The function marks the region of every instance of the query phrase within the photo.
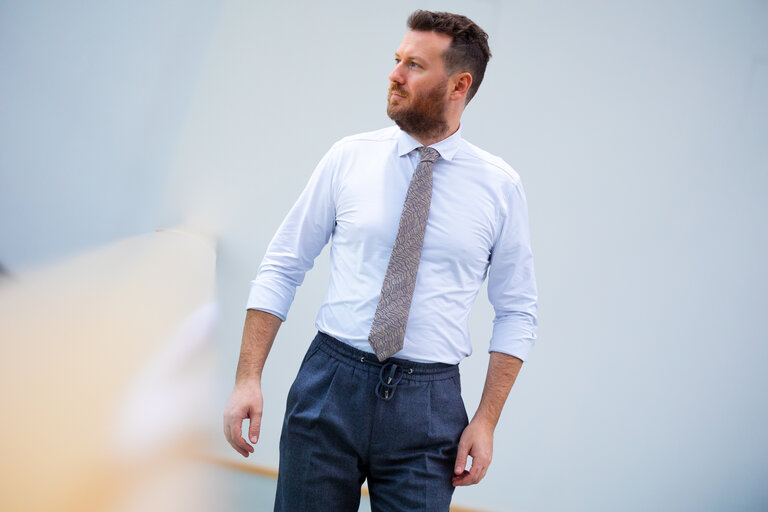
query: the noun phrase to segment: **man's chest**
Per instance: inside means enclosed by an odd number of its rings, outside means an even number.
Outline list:
[[[457,263],[484,271],[497,234],[501,217],[499,192],[469,170],[443,162],[435,166],[431,202],[421,259],[433,262]],[[336,242],[365,248],[367,252],[380,250],[389,253],[396,237],[404,202],[412,172],[407,166],[372,167],[368,165],[346,168],[335,194],[336,222],[334,237]]]

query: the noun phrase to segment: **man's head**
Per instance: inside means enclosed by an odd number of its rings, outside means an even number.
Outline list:
[[[490,53],[487,43],[487,34],[466,17],[448,13],[436,13],[425,11],[416,11],[408,18],[409,29],[395,55],[396,64],[390,76],[387,113],[402,129],[421,140],[438,140],[457,128],[464,107],[475,93],[482,79]]]
[[[488,34],[471,20],[465,16],[444,12],[433,12],[421,10],[417,10],[409,16],[407,24],[411,31],[434,32],[447,35],[451,38],[450,46],[443,52],[442,57],[446,73],[450,75],[461,72],[468,72],[472,77],[472,83],[466,95],[465,103],[469,103],[479,87],[483,79],[487,64],[491,56],[488,44]]]

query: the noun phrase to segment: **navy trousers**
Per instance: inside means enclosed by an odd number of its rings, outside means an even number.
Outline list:
[[[356,512],[359,506],[361,485],[367,478],[373,512],[448,511],[453,491],[451,482],[459,438],[468,421],[461,395],[458,365],[422,364],[392,357],[381,364],[373,354],[360,351],[323,333],[318,333],[308,351],[288,395],[286,413],[280,443],[280,462],[275,511],[286,512]]]

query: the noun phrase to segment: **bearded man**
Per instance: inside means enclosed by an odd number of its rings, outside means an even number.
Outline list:
[[[331,272],[328,294],[315,320],[318,331],[307,352],[289,393],[281,440],[275,511],[358,511],[361,484],[367,479],[373,511],[448,511],[454,487],[479,483],[491,462],[494,429],[508,394],[535,339],[536,291],[525,198],[519,176],[502,160],[470,144],[461,138],[460,121],[465,107],[480,86],[490,54],[486,33],[466,16],[417,10],[408,19],[409,29],[396,52],[389,85],[387,113],[397,126],[341,139],[320,161],[308,184],[272,240],[251,288],[235,387],[223,415],[225,435],[235,450],[247,457],[254,449],[241,435],[242,421],[248,417],[250,443],[258,441],[262,408],[261,373],[271,345],[304,276],[323,247],[331,239]],[[496,312],[484,392],[474,417],[469,423],[461,397],[458,363],[472,352],[467,323],[472,303],[487,276],[489,298]]]

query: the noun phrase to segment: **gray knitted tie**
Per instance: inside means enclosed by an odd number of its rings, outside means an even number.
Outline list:
[[[411,179],[404,203],[398,231],[385,276],[379,300],[369,336],[369,341],[380,362],[402,349],[405,331],[415,284],[431,200],[432,188],[433,167],[440,155],[437,150],[427,147],[420,147],[421,159]]]

